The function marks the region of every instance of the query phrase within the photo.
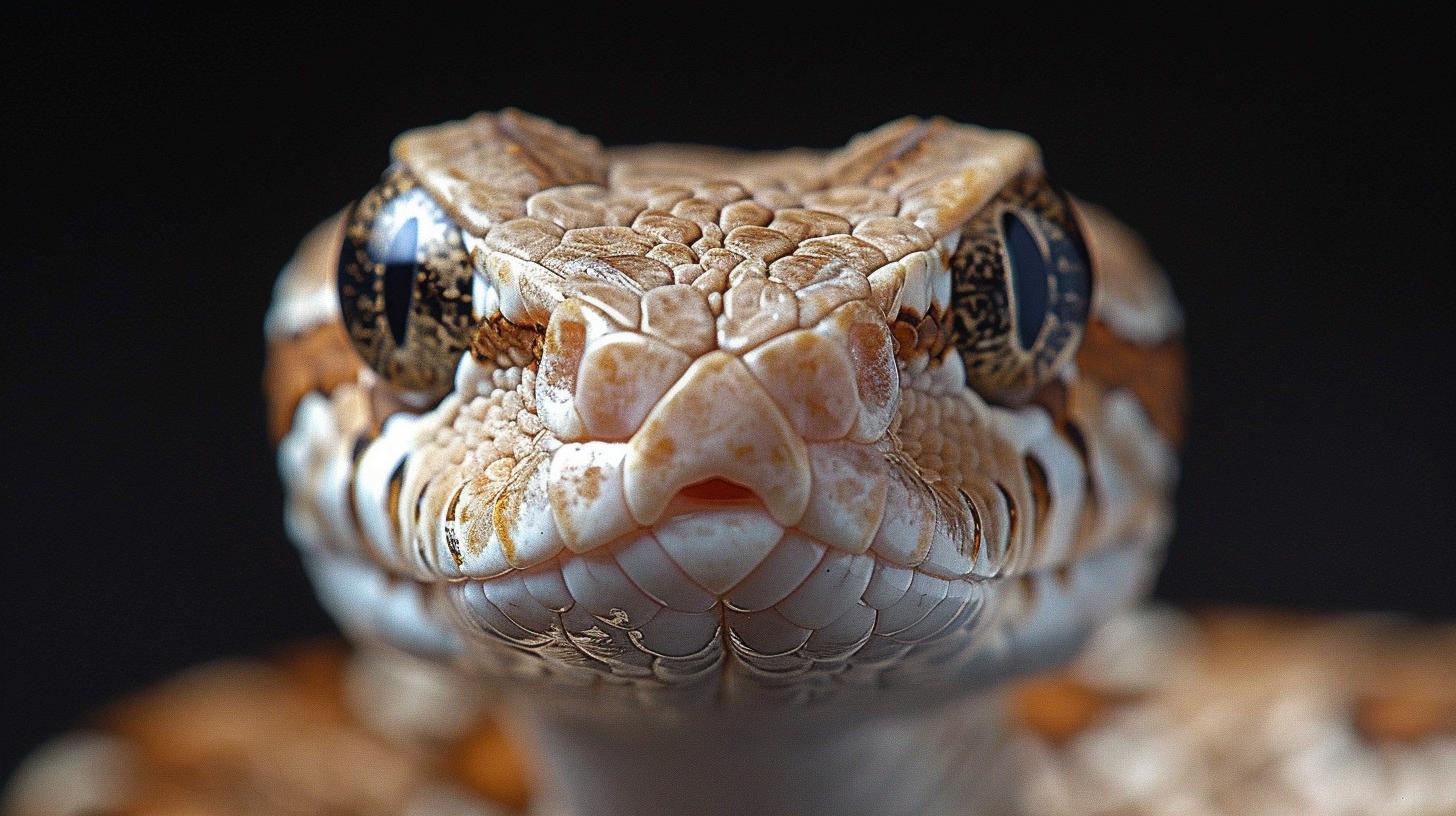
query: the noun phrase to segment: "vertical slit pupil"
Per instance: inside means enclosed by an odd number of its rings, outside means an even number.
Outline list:
[[[1045,257],[1030,227],[1015,212],[1006,212],[1002,218],[1002,230],[1010,264],[1009,275],[1015,303],[1017,336],[1022,350],[1031,350],[1039,336],[1050,306],[1050,276],[1052,271],[1049,259]]]
[[[418,223],[416,218],[410,218],[401,227],[391,242],[384,260],[384,293],[386,317],[395,345],[402,346],[405,340],[414,288],[414,281],[418,265],[417,260]]]

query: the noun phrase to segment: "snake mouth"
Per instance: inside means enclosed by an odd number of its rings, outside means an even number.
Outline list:
[[[683,487],[669,504],[668,515],[674,515],[675,505],[700,503],[704,502],[716,505],[739,505],[758,501],[757,494],[751,489],[722,478],[715,477]]]
[[[741,673],[741,690],[790,687],[804,695],[828,694],[847,665],[879,690],[888,677],[914,677],[919,660],[935,663],[904,688],[969,682],[955,673],[992,664],[980,653],[995,626],[1062,640],[1139,591],[1154,566],[1157,536],[1104,547],[1070,546],[1082,502],[1083,471],[1032,445],[1046,464],[1045,485],[994,481],[957,491],[927,480],[887,442],[871,445],[842,442],[806,443],[811,482],[804,511],[786,523],[771,513],[761,493],[719,475],[678,486],[655,519],[638,520],[627,505],[620,463],[625,443],[591,442],[532,449],[508,470],[432,454],[417,441],[433,431],[420,416],[396,415],[366,444],[342,418],[351,399],[365,406],[365,395],[345,388],[331,397],[307,398],[282,449],[287,474],[314,474],[290,480],[293,526],[327,607],[351,630],[451,660],[463,660],[491,676],[582,676],[671,687]],[[1009,506],[1018,501],[1024,509],[1016,522]],[[324,522],[309,529],[305,517]]]
[[[853,558],[869,553],[897,567],[920,571],[944,580],[982,580],[1070,564],[1087,481],[1081,456],[1044,427],[1014,460],[1016,478],[968,480],[955,489],[943,481],[928,481],[885,440],[870,445],[845,441],[800,443],[805,463],[792,491],[806,497],[786,512],[781,497],[716,474],[680,485],[645,518],[633,500],[631,443],[599,441],[549,445],[515,462],[510,468],[450,466],[448,460],[418,453],[418,439],[431,428],[424,417],[400,414],[391,418],[373,441],[349,448],[357,460],[328,469],[351,478],[326,480],[318,487],[322,506],[347,509],[358,526],[349,536],[389,572],[419,580],[489,579],[565,557],[619,552],[643,538],[654,539],[689,577],[718,597],[756,568],[782,538],[793,537],[812,543],[820,555],[829,550]],[[316,412],[301,409],[297,428],[306,434]]]
[[[757,493],[751,489],[724,479],[714,478],[693,484],[683,488],[669,500],[658,519],[648,527],[652,529],[680,518],[726,510],[753,510],[766,516],[770,515],[768,507]]]
[[[1166,494],[1156,476],[1164,447],[1147,433],[1131,398],[1109,397],[1101,413],[1082,416],[1087,445],[1072,445],[1039,409],[1012,411],[964,403],[964,447],[978,451],[975,465],[938,478],[890,436],[872,442],[798,440],[793,502],[770,489],[781,481],[738,480],[712,468],[682,468],[652,484],[661,500],[633,506],[629,441],[560,442],[538,427],[518,394],[523,382],[503,373],[487,396],[450,398],[424,414],[395,413],[378,427],[367,387],[350,384],[303,400],[279,451],[290,499],[290,530],[308,555],[325,602],[341,621],[367,620],[360,630],[468,658],[487,674],[580,673],[672,685],[710,674],[721,679],[725,660],[750,676],[749,687],[789,685],[808,695],[851,663],[863,672],[914,675],[915,653],[950,661],[938,666],[949,684],[955,667],[986,664],[984,627],[1014,619],[1059,639],[1140,592],[1165,532],[1156,502],[1145,530],[1133,527],[1135,505]],[[450,430],[463,417],[501,435],[493,441]],[[1127,439],[1116,449],[1126,460],[1106,455],[1112,440]]]

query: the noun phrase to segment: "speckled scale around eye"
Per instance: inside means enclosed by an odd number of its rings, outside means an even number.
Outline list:
[[[954,276],[950,335],[963,356],[968,382],[988,399],[1019,405],[1050,380],[1075,352],[1084,334],[1089,311],[1092,275],[1088,253],[1070,201],[1038,175],[1026,175],[1014,181],[965,226],[950,264]]]
[[[471,263],[458,226],[410,176],[396,171],[356,203],[346,220],[337,273],[337,284],[344,323],[355,350],[374,369],[398,388],[439,395],[449,389],[457,362],[469,344],[475,325],[471,305]]]

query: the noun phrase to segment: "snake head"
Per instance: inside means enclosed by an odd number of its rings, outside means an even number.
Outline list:
[[[1177,310],[1159,272],[1124,227],[1051,187],[1029,138],[936,120],[898,120],[831,152],[747,153],[694,147],[603,148],[592,138],[510,110],[404,134],[381,184],[308,238],[280,279],[268,320],[270,397],[288,503],[287,522],[327,606],[355,638],[391,643],[491,677],[668,697],[819,699],[847,695],[932,699],[1066,656],[1093,625],[1141,592],[1168,532],[1182,383]]]

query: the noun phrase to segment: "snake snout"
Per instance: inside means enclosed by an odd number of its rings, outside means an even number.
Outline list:
[[[851,299],[802,322],[807,315],[762,326],[765,309],[745,306],[738,287],[730,288],[722,316],[715,318],[701,292],[688,286],[663,286],[649,291],[639,306],[594,290],[567,299],[554,312],[547,328],[535,400],[542,422],[567,446],[626,445],[612,456],[630,518],[641,526],[653,526],[674,506],[704,500],[758,503],[779,525],[796,526],[810,509],[814,478],[809,447],[831,443],[873,444],[883,437],[898,400],[898,377],[892,342],[882,314],[865,300]],[[771,317],[793,317],[776,301]]]
[[[735,493],[756,496],[779,524],[792,525],[803,515],[809,496],[811,476],[805,443],[740,359],[719,349],[699,358],[654,407],[630,441],[624,466],[625,494],[634,517],[642,524],[655,524],[671,501],[688,487],[705,483],[737,486]]]

